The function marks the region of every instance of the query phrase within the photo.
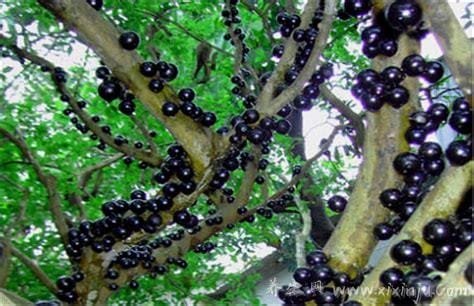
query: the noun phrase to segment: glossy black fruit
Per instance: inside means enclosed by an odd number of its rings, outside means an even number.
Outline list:
[[[379,279],[382,285],[386,287],[393,288],[398,288],[403,284],[404,280],[404,274],[400,269],[394,268],[390,268],[386,270],[381,274]]]
[[[393,260],[398,263],[404,265],[410,265],[415,263],[422,255],[422,250],[419,244],[413,241],[409,240],[402,240],[392,247],[390,254]]]
[[[394,169],[399,173],[403,175],[407,175],[412,174],[419,170],[421,167],[421,161],[419,157],[415,154],[407,152],[406,153],[402,153],[397,156],[394,161],[393,164]]]
[[[403,195],[401,191],[397,189],[393,188],[382,191],[379,198],[383,206],[387,207],[388,209],[397,210],[399,206],[400,206],[403,199]]]
[[[103,7],[103,0],[87,0],[87,3],[93,8],[98,11]]]
[[[306,256],[306,261],[308,265],[315,266],[315,265],[324,264],[328,262],[328,259],[326,255],[321,251],[313,251]]]
[[[332,211],[340,213],[343,212],[347,204],[347,200],[344,197],[337,195],[333,196],[328,200],[328,206]]]
[[[443,151],[441,147],[438,143],[432,142],[425,142],[419,147],[418,152],[419,156],[427,160],[437,160],[441,158],[443,154]]]
[[[384,83],[399,85],[398,84],[400,83],[405,79],[406,75],[401,69],[395,66],[390,66],[386,68],[381,72],[381,77]]]
[[[208,127],[209,127],[215,124],[217,120],[217,119],[214,113],[210,112],[204,112],[200,120],[200,122],[203,126]]]
[[[194,100],[195,96],[195,95],[194,91],[190,88],[186,88],[181,90],[180,90],[178,94],[179,98],[184,102],[191,102]]]
[[[446,151],[446,156],[451,164],[457,166],[461,166],[465,164],[471,160],[472,156],[472,149],[470,145],[465,141],[463,140],[458,140],[460,141],[455,141],[451,142]]]
[[[98,90],[99,96],[108,102],[110,102],[119,97],[122,90],[120,85],[116,82],[112,80],[105,80],[99,85]]]
[[[293,277],[295,280],[297,282],[303,285],[311,283],[314,279],[314,273],[311,269],[305,268],[299,268],[294,272]]]
[[[399,31],[406,31],[413,28],[420,23],[422,16],[422,11],[420,6],[413,0],[396,0],[386,9],[385,16],[389,24],[395,29]]]
[[[121,34],[119,38],[119,42],[122,47],[123,48],[127,50],[133,50],[137,48],[140,42],[140,38],[136,32],[130,31],[131,32],[126,32]]]
[[[407,56],[402,62],[402,68],[405,73],[410,76],[421,76],[425,70],[425,67],[426,63],[422,56],[421,56],[417,54],[412,54],[414,55]]]
[[[398,87],[393,88],[389,94],[387,95],[385,99],[388,104],[397,109],[408,103],[410,97],[409,92],[405,87],[401,86],[396,86]]]
[[[394,230],[392,226],[388,223],[379,223],[374,229],[374,235],[380,240],[386,240],[390,239],[393,235],[394,234]]]
[[[160,92],[164,89],[164,85],[163,81],[162,81],[158,79],[153,79],[149,82],[148,86],[151,91],[155,93],[159,93]]]
[[[123,114],[127,115],[131,115],[135,111],[135,107],[136,107],[134,102],[130,101],[122,101],[119,105],[119,109]]]
[[[56,282],[58,289],[65,291],[72,291],[75,287],[75,281],[71,277],[61,276]]]
[[[162,107],[162,111],[165,116],[175,116],[179,111],[179,106],[172,102],[167,101],[167,102],[164,103]]]
[[[472,116],[473,116],[472,112],[468,111],[454,111],[449,119],[449,125],[458,133],[467,135],[472,133]]]
[[[368,13],[372,7],[372,1],[370,0],[346,0],[344,3],[344,9],[346,13],[352,16],[357,17]]]
[[[440,62],[434,61],[430,61],[425,64],[425,67],[422,76],[425,80],[431,83],[435,83],[440,80],[443,76],[444,72],[444,68],[442,64]]]
[[[140,70],[141,74],[147,77],[153,77],[155,76],[157,72],[157,68],[155,63],[151,62],[145,62],[140,65]]]
[[[455,229],[453,224],[450,221],[441,219],[434,219],[427,224],[423,229],[423,236],[424,240],[433,245],[440,245],[445,244],[451,241],[455,233]]]

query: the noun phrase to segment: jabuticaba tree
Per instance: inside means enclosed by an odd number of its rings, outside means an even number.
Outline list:
[[[294,279],[299,286],[283,286],[277,293],[283,304],[406,305],[429,302],[443,305],[461,297],[437,294],[436,287],[472,288],[472,75],[465,58],[473,46],[445,1],[415,0],[309,0],[302,4],[291,1],[216,0],[199,2],[70,0],[6,1],[0,37],[2,56],[19,71],[15,79],[5,77],[13,68],[3,68],[1,124],[0,173],[2,205],[0,247],[0,289],[0,299],[13,304],[39,304],[105,305],[113,299],[147,299],[157,294],[156,304],[189,298],[209,304],[218,302],[192,289],[222,287],[222,278],[234,290],[252,294],[252,285],[246,286],[206,264],[220,254],[245,252],[244,246],[263,242],[295,257]],[[315,107],[338,113],[336,126],[314,156],[304,158],[301,125],[301,114]],[[331,155],[337,135],[347,137],[349,154],[363,157],[356,179],[348,184],[335,182],[342,175],[334,166],[325,181],[315,174],[321,158],[338,163]],[[443,63],[420,56],[420,44],[432,32],[443,50]],[[197,83],[195,44],[212,50],[212,63],[205,63],[205,82]],[[447,125],[457,134],[445,147],[435,141],[434,132]],[[368,268],[368,260],[380,240],[389,240],[387,249],[375,266]],[[83,48],[86,63],[67,69],[61,66],[72,59],[71,48]],[[336,86],[349,90],[360,107],[340,99],[335,93]],[[326,213],[341,214],[335,228]],[[51,59],[47,49],[61,52],[62,60]],[[324,188],[336,189],[327,180],[334,180],[339,191],[328,195]],[[361,49],[354,55],[346,42],[356,43]],[[324,235],[318,235],[318,221],[324,220]],[[322,209],[322,194],[327,201],[327,210]],[[448,83],[458,87],[440,91]],[[340,290],[360,288],[370,291]],[[168,300],[159,299],[170,292]]]

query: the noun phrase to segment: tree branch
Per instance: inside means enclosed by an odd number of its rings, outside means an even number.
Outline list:
[[[78,106],[78,102],[71,93],[64,83],[59,82],[53,77],[55,65],[47,60],[15,45],[7,45],[12,51],[20,57],[30,60],[33,63],[39,66],[43,66],[48,67],[49,71],[51,74],[52,80],[55,85],[58,92],[70,98],[67,102],[74,112],[89,129],[100,139],[109,146],[120,152],[122,152],[139,160],[144,161],[151,165],[158,166],[161,162],[161,157],[146,151],[134,149],[132,146],[125,144],[120,145],[115,144],[114,139],[112,136],[102,131],[101,127],[93,121],[91,117],[80,107]],[[5,37],[0,34],[0,39],[5,39]]]
[[[267,16],[266,14],[267,12],[260,9],[258,7],[256,3],[251,3],[247,0],[241,0],[241,2],[250,12],[254,12],[261,18],[263,27],[269,40],[271,44],[274,44],[273,32]]]
[[[67,238],[68,226],[61,208],[61,200],[57,188],[57,179],[52,175],[45,173],[29,148],[20,134],[16,137],[3,128],[0,127],[0,134],[11,141],[20,151],[25,158],[31,163],[38,178],[47,191],[49,204],[49,209],[52,215],[53,221],[65,246],[67,244]]]
[[[419,107],[418,96],[419,82],[415,79],[411,78],[404,81],[403,85],[410,91],[410,102],[398,111],[386,104],[378,113],[368,113],[366,133],[369,137],[365,137],[364,148],[364,158],[361,166],[347,207],[339,222],[336,230],[331,236],[324,249],[330,258],[330,263],[333,268],[339,271],[348,273],[351,277],[355,277],[364,267],[376,243],[373,234],[373,228],[388,218],[390,211],[379,204],[378,195],[387,188],[393,188],[400,184],[401,178],[392,168],[393,161],[398,154],[407,150],[408,146],[404,138],[404,134],[408,125],[408,116]],[[378,56],[374,61],[372,65],[375,70],[382,71],[385,66],[398,65],[408,54],[419,53],[419,43],[404,35],[400,37],[398,54],[390,58]]]
[[[11,179],[4,175],[0,175],[0,179],[1,179],[7,182],[12,186],[18,189],[23,194],[22,198],[18,204],[18,212],[16,217],[5,230],[5,235],[9,235],[13,228],[18,226],[21,225],[25,218],[25,213],[27,204],[29,200],[30,194],[29,190],[18,184]]]
[[[435,186],[435,188],[428,193],[422,202],[404,226],[401,232],[390,242],[389,249],[402,240],[409,239],[417,242],[423,247],[423,253],[430,253],[432,246],[424,241],[422,234],[423,228],[431,219],[438,218],[446,218],[454,214],[461,200],[465,193],[472,185],[472,172],[474,169],[474,162],[470,162],[462,167],[451,167],[444,172]],[[397,265],[392,259],[388,251],[365,279],[360,288],[371,288],[375,291],[363,291],[373,293],[370,295],[356,295],[351,299],[362,301],[368,305],[379,305],[383,304],[389,296],[382,294],[376,289],[380,286],[379,277],[383,271]]]
[[[9,244],[4,242],[4,240],[0,239],[0,288],[4,288],[6,286],[9,274],[10,274],[11,258],[11,249]]]
[[[122,153],[118,153],[107,159],[103,160],[100,162],[94,165],[92,165],[82,170],[78,176],[78,184],[79,190],[84,190],[88,182],[92,176],[95,172],[109,166],[119,160],[124,156]]]
[[[433,299],[430,303],[430,305],[438,306],[449,305],[465,305],[463,303],[458,300],[464,298],[467,303],[465,304],[472,303],[473,289],[472,285],[466,281],[465,272],[469,265],[472,261],[472,257],[474,253],[474,247],[471,242],[471,245],[464,250],[450,265],[447,273],[437,287],[437,290],[440,294]],[[467,294],[463,296],[460,296],[461,291]],[[456,291],[456,295],[452,293]]]
[[[16,257],[19,261],[29,269],[48,290],[54,294],[57,292],[56,285],[51,281],[47,275],[36,262],[35,262],[12,245],[11,246],[11,242],[3,238],[0,238],[0,242],[1,241],[10,247],[12,256]]]
[[[135,125],[137,126],[147,141],[150,147],[152,154],[156,155],[158,154],[158,150],[156,145],[149,133],[149,131],[145,124],[139,119],[134,115],[132,115],[130,116]]]
[[[156,118],[160,120],[177,140],[184,147],[192,162],[194,170],[198,177],[203,174],[215,156],[220,155],[219,149],[220,137],[209,129],[204,127],[190,118],[180,113],[173,117],[167,117],[162,113],[161,108],[165,101],[180,103],[177,96],[168,84],[159,94],[155,94],[148,89],[149,80],[140,73],[138,66],[143,61],[135,51],[127,51],[120,47],[118,40],[120,33],[117,28],[104,18],[84,1],[64,0],[37,0],[41,5],[51,12],[71,30],[77,33],[80,40],[93,49],[96,53],[112,71],[114,75],[124,83]]]
[[[324,100],[326,101],[339,111],[350,123],[356,131],[356,144],[358,150],[362,150],[364,142],[365,132],[365,127],[363,121],[360,116],[356,113],[348,106],[328,89],[327,85],[320,85],[321,94]]]
[[[468,38],[458,21],[451,8],[446,0],[421,0],[417,2],[422,6],[423,12],[429,21],[435,37],[443,52],[444,57],[456,82],[458,83],[466,98],[473,107],[473,73],[471,65],[467,64],[472,62],[472,51],[474,47],[474,42]]]
[[[319,33],[317,37],[311,53],[309,59],[293,84],[282,92],[280,95],[273,99],[272,100],[273,89],[270,96],[266,89],[267,84],[263,90],[259,98],[261,100],[257,106],[257,109],[262,113],[271,114],[275,113],[295,98],[299,94],[300,94],[305,84],[314,72],[315,68],[320,62],[322,52],[325,48],[336,12],[336,1],[327,1],[325,7],[324,16],[319,28]],[[292,50],[287,51],[285,45],[285,52],[281,60],[279,65],[274,73],[281,73],[280,68],[281,63],[284,59],[287,52],[293,53]],[[272,82],[273,74],[268,83],[279,81],[280,77],[276,77]],[[308,1],[307,5],[314,4],[315,1]],[[309,10],[313,14],[314,14],[314,10]],[[307,13],[305,8],[305,13],[303,16]],[[270,88],[275,85],[271,85]]]
[[[284,74],[291,66],[293,62],[298,49],[298,43],[292,39],[288,39],[285,43],[284,48],[284,52],[277,66],[273,72],[270,78],[262,90],[258,98],[258,105],[261,104],[266,105],[270,103],[273,98],[275,90],[280,84],[284,78]],[[299,28],[303,29],[307,28],[310,23],[315,12],[319,6],[319,0],[309,0],[306,4],[304,11],[301,17],[301,24]]]

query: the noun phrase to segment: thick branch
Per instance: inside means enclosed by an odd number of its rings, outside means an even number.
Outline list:
[[[165,101],[180,102],[171,87],[167,85],[161,93],[155,94],[148,89],[149,80],[141,74],[138,68],[142,60],[136,52],[123,49],[118,42],[120,33],[112,24],[93,9],[85,1],[63,0],[39,0],[37,1],[64,23],[67,28],[77,33],[80,39],[96,52],[105,63],[112,71],[114,75],[124,83],[153,115],[160,120],[186,150],[192,161],[194,169],[198,176],[202,175],[204,171],[211,163],[214,156],[218,155],[216,144],[220,141],[219,137],[209,129],[204,127],[190,118],[180,113],[174,117],[165,117],[161,111],[161,107]]]
[[[408,104],[398,110],[386,105],[378,113],[368,113],[366,134],[371,136],[365,138],[364,149],[364,158],[352,193],[346,209],[334,232],[324,248],[325,252],[330,256],[330,263],[335,270],[348,273],[354,278],[363,269],[376,243],[373,234],[373,227],[387,219],[390,212],[379,203],[379,195],[384,189],[397,187],[400,182],[400,178],[392,168],[392,162],[399,153],[406,151],[408,147],[404,138],[404,134],[408,125],[408,116],[418,107],[418,82],[414,79],[406,80],[403,84],[410,92],[410,100]],[[407,55],[419,52],[419,43],[403,35],[399,42],[399,51],[396,56],[390,58],[384,57],[378,57],[373,63],[373,68],[378,71],[389,65],[398,65]]]
[[[422,234],[423,228],[431,219],[438,218],[446,218],[454,214],[461,200],[465,193],[472,185],[472,172],[474,169],[474,162],[470,162],[462,167],[452,167],[446,170],[436,184],[434,189],[429,192],[415,212],[410,218],[396,238],[392,240],[388,249],[402,240],[408,239],[416,241],[422,246],[424,253],[430,253],[432,246],[423,240]],[[365,279],[361,286],[363,288],[374,288],[374,291],[363,291],[366,292],[372,292],[372,295],[354,296],[353,299],[366,303],[366,305],[381,305],[389,297],[376,290],[380,286],[379,277],[382,272],[387,269],[398,265],[391,259],[389,252],[387,252],[378,263],[377,265]]]
[[[456,82],[458,83],[466,98],[473,106],[473,72],[471,63],[472,61],[472,51],[474,46],[474,42],[469,39],[459,23],[450,6],[446,0],[419,0],[418,3],[423,7],[423,12],[429,21],[434,35],[443,52],[444,57]]]
[[[196,235],[186,234],[184,238],[174,243],[171,247],[164,249],[160,248],[152,254],[156,257],[156,263],[164,263],[167,257],[181,257],[198,244],[208,239],[215,234],[225,229],[228,224],[233,224],[251,215],[255,214],[258,207],[249,210],[246,214],[242,215],[238,214],[236,205],[226,205],[219,208],[219,215],[223,217],[223,224],[212,226],[207,226],[204,221],[199,225],[203,228]],[[104,283],[103,275],[104,273],[102,266],[104,259],[98,256],[89,256],[81,261],[81,266],[85,267],[86,275],[86,281],[79,283],[77,289],[79,296],[83,299],[87,299],[87,296],[95,296],[91,302],[96,305],[103,305],[111,294]],[[276,199],[280,197],[287,192],[288,188],[295,185],[306,171],[308,171],[313,162],[323,155],[324,151],[328,149],[340,129],[336,128],[328,138],[328,141],[322,146],[320,151],[307,161],[302,168],[302,173],[296,176],[286,185],[270,197],[269,200]],[[257,174],[256,157],[254,162],[248,165],[243,185],[238,194],[235,201],[237,205],[242,206],[247,203],[251,193],[253,184]],[[148,272],[144,269],[140,267],[133,269],[123,271],[116,283],[121,286],[125,284],[130,280]],[[260,207],[265,207],[267,203],[263,203]]]

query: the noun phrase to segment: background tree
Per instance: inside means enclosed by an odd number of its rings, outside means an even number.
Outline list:
[[[29,0],[20,2],[4,0],[2,7],[2,94],[0,134],[1,206],[0,284],[2,296],[18,304],[29,304],[15,293],[33,301],[55,299],[76,305],[150,301],[156,304],[181,303],[187,298],[208,304],[244,302],[258,304],[253,292],[261,264],[275,265],[276,259],[294,271],[301,288],[284,287],[278,294],[287,303],[338,303],[349,298],[368,305],[387,302],[402,303],[432,300],[439,305],[452,297],[431,294],[435,286],[455,285],[470,289],[472,224],[472,142],[472,73],[467,64],[472,47],[446,1],[377,0],[319,1],[163,1]],[[314,106],[336,123],[314,156],[305,156],[301,114]],[[445,73],[443,63],[419,57],[420,41],[431,30],[440,46],[451,75]],[[369,294],[334,294],[334,286],[373,288],[384,286],[413,288],[412,296],[390,296],[376,290]],[[369,274],[365,266],[378,241],[392,238],[386,253]],[[226,255],[250,264],[249,273],[226,274],[221,258]],[[427,138],[445,124],[458,135],[445,148]],[[262,260],[255,258],[255,248],[264,244],[278,251]],[[363,157],[356,180],[346,178],[350,163]],[[345,101],[337,94],[350,89],[356,100]],[[325,286],[318,291],[309,285],[317,280]],[[455,80],[457,88],[448,88]]]

